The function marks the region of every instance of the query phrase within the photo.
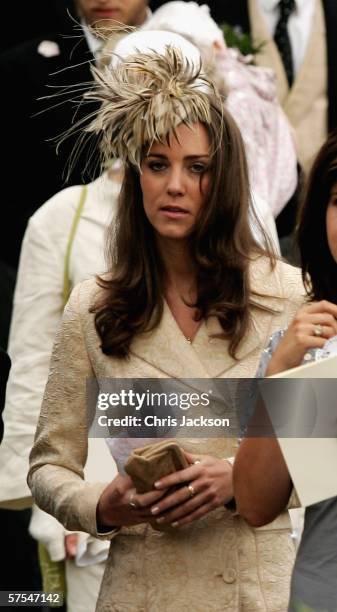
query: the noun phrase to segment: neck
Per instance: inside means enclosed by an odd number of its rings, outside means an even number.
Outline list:
[[[196,275],[196,270],[191,258],[188,246],[186,242],[160,238],[158,241],[158,246],[163,264],[166,281],[165,283],[168,288],[174,286],[182,290],[187,287],[189,289],[195,285]]]

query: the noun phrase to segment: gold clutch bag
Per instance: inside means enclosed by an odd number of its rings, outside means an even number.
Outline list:
[[[125,471],[131,478],[138,493],[145,493],[154,489],[154,483],[165,476],[178,470],[187,468],[190,465],[187,460],[182,449],[175,440],[166,440],[148,445],[141,448],[134,449],[128,458],[125,464]]]

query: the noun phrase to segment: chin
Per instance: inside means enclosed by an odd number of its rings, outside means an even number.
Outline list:
[[[180,241],[187,240],[191,234],[191,232],[185,231],[177,230],[175,231],[157,231],[157,234],[162,238],[168,240],[173,240]]]

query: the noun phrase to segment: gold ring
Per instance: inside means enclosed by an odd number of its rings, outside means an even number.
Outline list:
[[[129,506],[133,507],[131,508],[135,508],[137,509],[139,507],[137,503],[134,500],[134,495],[135,497],[134,493],[131,493],[129,500]]]
[[[319,324],[314,326],[314,335],[318,337],[321,337],[323,334],[323,326]]]
[[[191,498],[195,495],[195,491],[194,487],[190,484],[187,486],[187,490],[188,488],[190,498]]]

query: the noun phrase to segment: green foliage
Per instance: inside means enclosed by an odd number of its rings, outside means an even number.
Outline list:
[[[236,48],[240,51],[242,55],[255,55],[259,53],[266,44],[264,41],[258,42],[253,41],[252,37],[247,33],[241,32],[239,28],[234,28],[228,24],[224,23],[219,27],[222,29],[227,46],[230,47]]]

